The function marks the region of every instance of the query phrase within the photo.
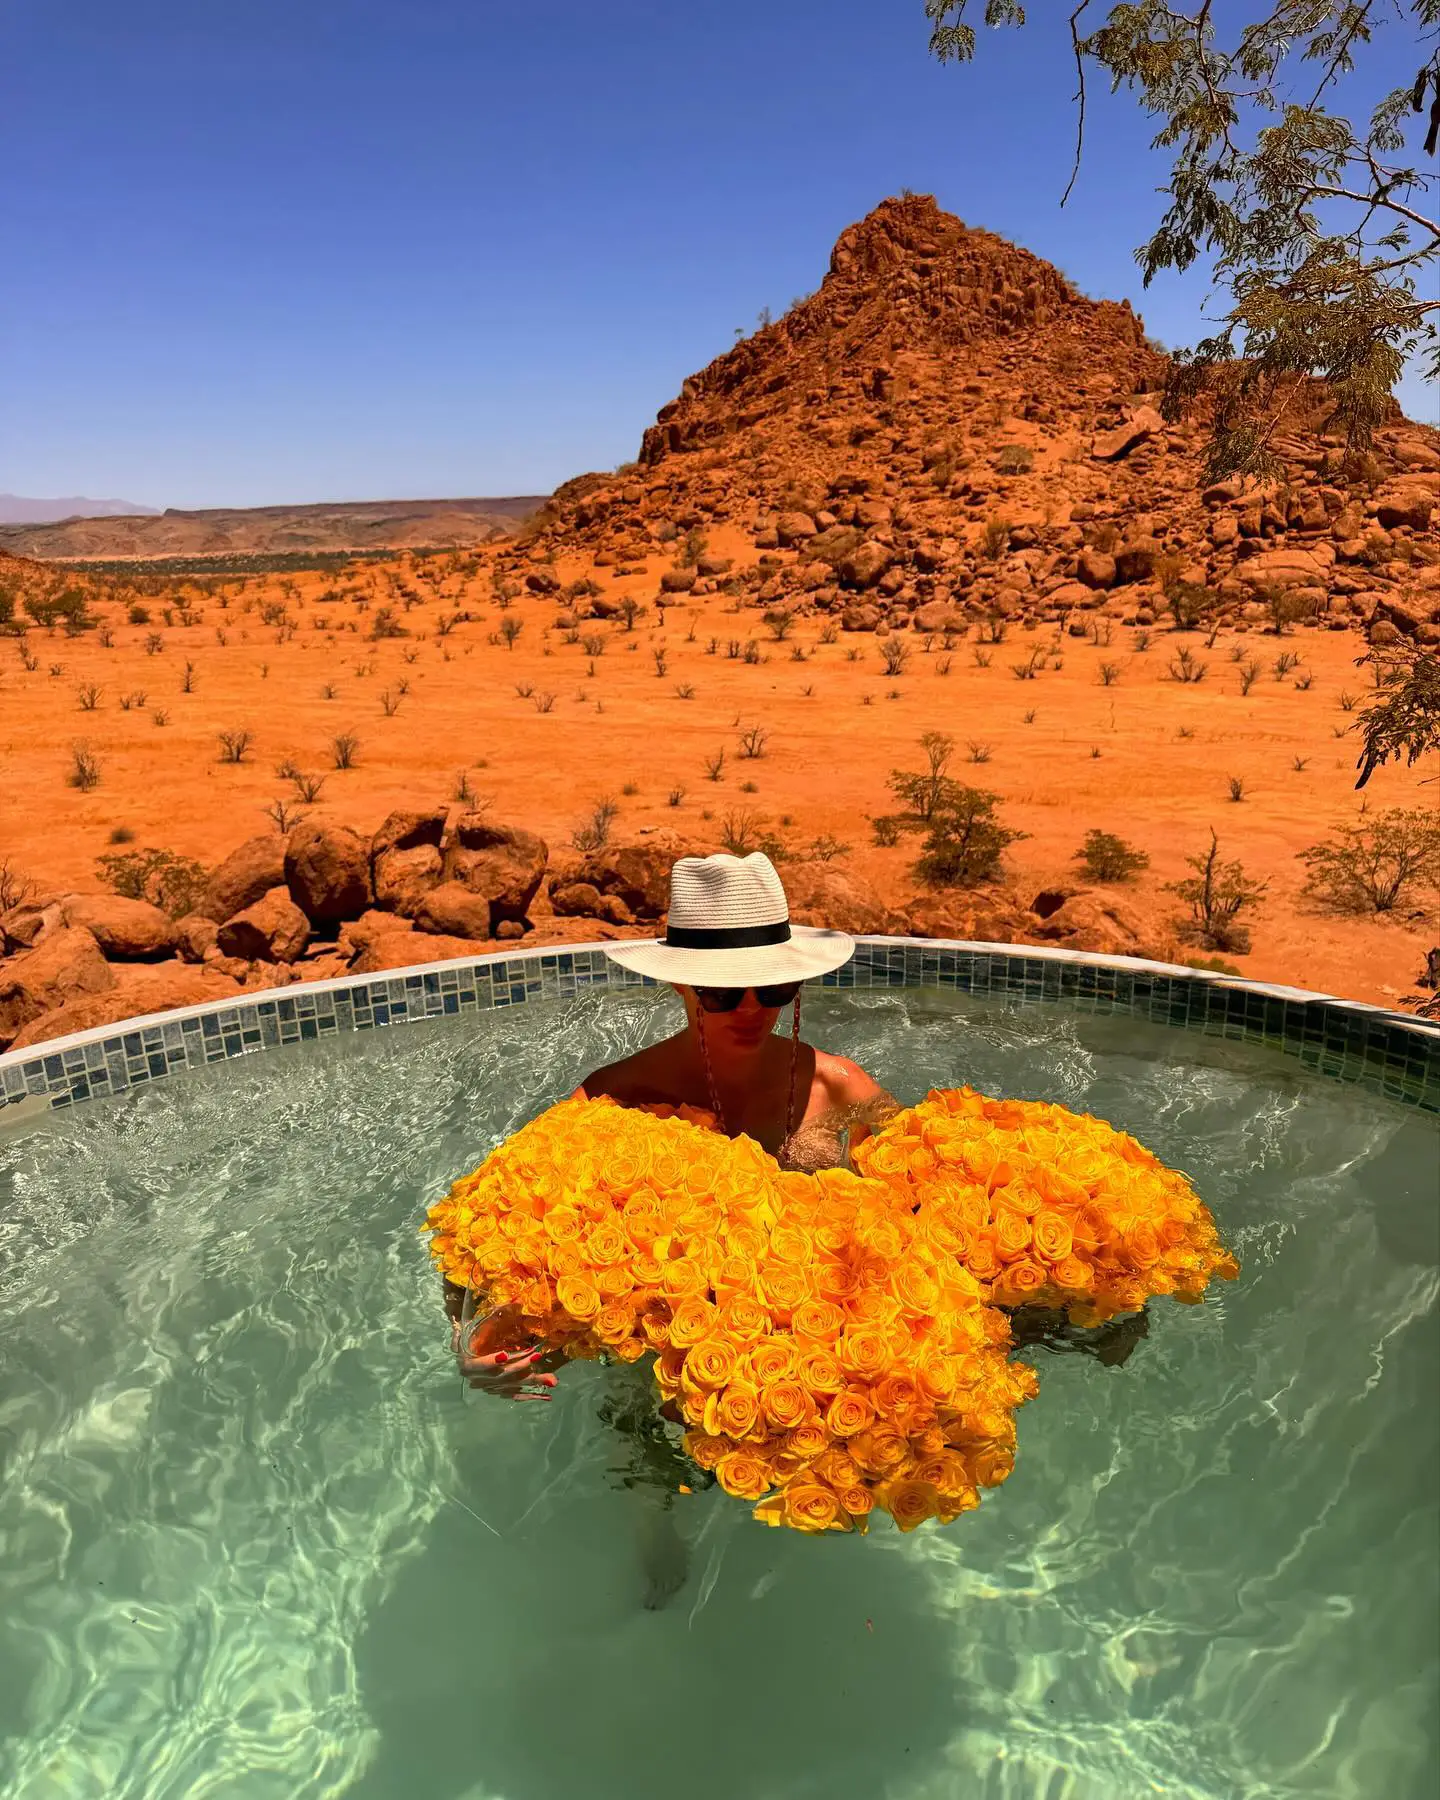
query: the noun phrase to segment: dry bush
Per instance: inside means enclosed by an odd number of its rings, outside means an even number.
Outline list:
[[[1251,948],[1248,928],[1238,923],[1239,912],[1257,906],[1269,883],[1250,880],[1239,861],[1221,862],[1216,835],[1212,830],[1210,848],[1205,855],[1185,859],[1196,875],[1166,886],[1191,906],[1191,918],[1183,924],[1187,934],[1208,948],[1245,954]]]
[[[1399,907],[1416,888],[1440,889],[1440,821],[1431,810],[1394,808],[1374,816],[1363,815],[1356,824],[1338,828],[1330,838],[1299,853],[1309,870],[1303,894],[1326,910],[1349,914],[1387,913]]]
[[[1087,878],[1099,882],[1123,882],[1132,880],[1149,865],[1149,857],[1118,836],[1093,828],[1088,833],[1075,858]]]

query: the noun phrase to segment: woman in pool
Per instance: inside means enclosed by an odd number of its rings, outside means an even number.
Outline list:
[[[687,1105],[709,1111],[729,1137],[748,1136],[776,1156],[782,1167],[807,1171],[847,1163],[849,1152],[899,1104],[857,1064],[800,1041],[801,982],[842,966],[854,953],[854,940],[842,932],[792,925],[782,882],[769,858],[758,852],[742,859],[728,854],[680,859],[672,869],[666,936],[661,941],[618,944],[606,953],[621,965],[672,984],[685,1006],[686,1023],[677,1033],[584,1077],[572,1097],[610,1096],[624,1106]],[[474,1386],[513,1399],[547,1399],[556,1381],[544,1350],[532,1349],[468,1359],[464,1370]],[[793,1021],[788,1041],[773,1035],[777,1019],[788,1007]],[[457,1323],[463,1290],[447,1286],[447,1303]]]
[[[748,1136],[774,1155],[782,1167],[808,1172],[848,1164],[850,1150],[899,1108],[899,1102],[854,1062],[800,1041],[801,983],[843,965],[854,952],[854,940],[842,932],[792,925],[781,880],[767,856],[758,852],[741,859],[729,854],[681,858],[672,869],[666,935],[661,941],[621,943],[605,953],[624,966],[673,985],[685,1006],[686,1024],[671,1036],[585,1076],[571,1097],[609,1096],[625,1106],[688,1105],[710,1113],[727,1136]],[[602,1418],[627,1441],[632,1458],[626,1485],[648,1487],[667,1510],[681,1481],[704,1481],[683,1461],[654,1413],[653,1393],[635,1365],[601,1408]],[[461,1353],[461,1369],[472,1387],[511,1400],[549,1400],[564,1358],[524,1343],[476,1356]],[[1011,1315],[1015,1343],[1087,1351],[1106,1362],[1122,1362],[1145,1329],[1144,1313],[1080,1334],[1058,1313],[1023,1307]],[[647,1605],[662,1605],[684,1578],[683,1548],[663,1509],[644,1543],[649,1582]],[[446,1300],[458,1343],[465,1290],[446,1283]],[[793,1023],[787,1040],[773,1034],[779,1015],[789,1007]]]

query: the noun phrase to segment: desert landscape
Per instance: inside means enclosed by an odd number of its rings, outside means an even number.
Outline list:
[[[645,436],[637,461],[496,516],[462,501],[385,523],[324,507],[271,533],[268,549],[357,549],[323,569],[155,571],[145,556],[233,554],[239,542],[169,514],[11,528],[0,570],[0,1049],[245,989],[527,945],[657,933],[676,854],[763,848],[778,861],[797,920],[861,931],[1051,944],[1207,966],[1411,1010],[1433,1009],[1437,944],[1434,758],[1386,763],[1356,794],[1357,725],[1375,692],[1374,651],[1440,644],[1440,434],[1393,414],[1362,458],[1326,429],[1326,393],[1300,386],[1270,439],[1278,471],[1266,484],[1203,480],[1204,419],[1167,423],[1158,408],[1167,363],[1129,306],[1085,300],[1051,265],[906,195],[844,232],[820,288],[694,375]],[[136,558],[123,570],[82,570],[45,558]]]

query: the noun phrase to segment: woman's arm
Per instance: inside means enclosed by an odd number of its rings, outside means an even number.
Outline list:
[[[899,1110],[899,1102],[856,1063],[844,1057],[830,1056],[826,1073],[835,1107],[848,1109],[848,1146],[851,1151],[873,1133],[892,1112]]]

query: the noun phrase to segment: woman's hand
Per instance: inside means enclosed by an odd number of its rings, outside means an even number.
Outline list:
[[[551,1400],[557,1377],[548,1368],[554,1356],[541,1346],[530,1350],[511,1353],[503,1350],[471,1359],[460,1358],[461,1371],[470,1388],[510,1400]]]
[[[566,1358],[534,1344],[503,1344],[490,1351],[481,1351],[487,1340],[493,1343],[498,1328],[503,1340],[503,1321],[494,1315],[489,1319],[453,1323],[452,1349],[456,1351],[461,1373],[470,1388],[511,1400],[550,1399],[557,1378],[553,1372]]]

